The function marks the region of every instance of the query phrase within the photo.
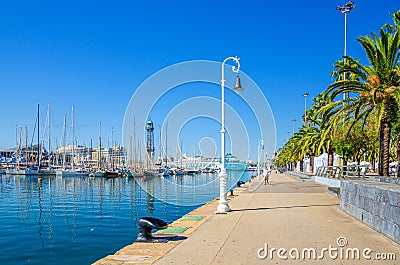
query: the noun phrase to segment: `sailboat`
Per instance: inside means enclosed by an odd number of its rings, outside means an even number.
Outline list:
[[[56,170],[56,176],[61,177],[59,176],[65,177],[84,176],[88,176],[89,172],[86,170],[76,170],[75,167],[75,145],[74,124],[74,106],[72,106],[72,115],[71,120],[72,120],[71,124],[72,128],[72,150],[71,165],[71,169],[67,169],[65,168],[65,164],[63,165],[63,169],[59,170]],[[65,143],[65,139],[66,130],[64,130],[64,143]],[[65,144],[64,145],[64,162],[65,160]],[[65,117],[64,120],[64,126],[66,126],[65,121]]]
[[[121,174],[118,170],[115,165],[115,154],[116,148],[114,140],[114,129],[112,126],[112,134],[111,155],[111,169],[106,169],[105,173],[105,177],[108,178],[116,178],[120,176]]]
[[[56,175],[55,169],[51,168],[51,151],[50,130],[50,102],[48,105],[47,119],[48,137],[48,163],[47,168],[38,168],[38,174],[41,175],[48,175],[46,176],[52,175]],[[44,146],[44,141],[43,139],[42,146]],[[46,126],[45,128],[45,132],[44,137],[46,133]],[[39,163],[40,165],[40,162]]]
[[[180,162],[180,167],[177,167],[174,171],[174,175],[177,176],[182,176],[186,173],[185,172],[182,165],[182,153],[179,154],[180,160],[179,158]],[[177,150],[176,155],[178,158],[178,149],[179,151],[178,144],[178,140],[177,138],[176,148]],[[182,148],[182,144],[181,142],[181,146]]]
[[[20,165],[21,141],[21,128],[20,130],[20,139],[18,144],[17,142],[17,166],[16,168],[12,168],[7,170],[6,173],[12,175],[38,175],[38,171],[39,167],[33,166],[34,167],[28,167],[28,163],[26,163],[26,167],[21,169]],[[38,162],[38,166],[40,165],[40,154],[41,148],[40,150],[39,133],[39,123],[40,119],[39,118],[40,104],[38,104],[37,110],[37,114],[38,134],[37,140],[38,142],[38,153],[36,161]],[[26,148],[26,153],[27,151],[27,146]]]
[[[134,126],[133,145],[133,153],[131,150],[131,156],[133,156],[133,164],[130,168],[130,169],[126,171],[126,176],[135,178],[137,177],[141,177],[143,176],[143,172],[138,166],[137,156],[136,133],[136,126],[135,117],[134,119]],[[132,148],[132,139],[131,137],[130,144],[130,148]]]
[[[94,170],[96,171],[90,173],[89,176],[98,177],[104,177],[105,175],[105,171],[102,170],[102,153],[101,136],[101,122],[99,122],[98,133],[98,155],[97,153],[98,159],[97,166],[97,170]]]
[[[167,177],[174,174],[172,170],[171,172],[168,166],[168,154],[167,137],[168,127],[168,123],[166,124],[165,141],[165,167],[161,169],[162,174],[160,174],[164,177]],[[160,157],[161,155],[161,129],[160,131]]]

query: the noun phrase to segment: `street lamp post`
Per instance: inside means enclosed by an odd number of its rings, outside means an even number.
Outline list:
[[[229,60],[233,60],[237,66],[232,66],[232,72],[239,74],[240,64],[238,57],[228,57],[223,61],[222,65],[221,94],[221,127],[222,125],[221,131],[221,170],[219,174],[220,182],[220,193],[219,202],[217,208],[217,213],[225,213],[231,210],[228,204],[227,197],[227,183],[226,185],[227,175],[225,165],[225,132],[226,134],[225,125],[225,94],[224,92],[225,88],[224,69],[225,63]],[[236,83],[236,87],[232,90],[239,91],[244,90],[241,88],[239,76],[237,74]]]
[[[258,149],[258,155],[257,170],[257,176],[259,181],[260,179],[260,158],[261,154],[259,154],[263,151],[261,150],[264,149],[264,142],[263,140],[259,140]]]
[[[295,124],[297,121],[298,120],[294,119],[290,121],[294,122],[293,123],[292,133],[294,136]]]
[[[289,166],[289,170],[294,171],[293,168],[293,162],[289,162],[290,168]],[[287,133],[288,143],[290,139],[291,139],[289,130]]]
[[[306,98],[309,94],[307,93],[305,93],[303,94],[304,98],[304,124],[306,127],[307,123],[307,118],[306,109],[307,111],[306,106]]]
[[[343,61],[345,66],[346,62],[347,50],[347,12],[348,14],[351,10],[356,8],[353,1],[351,1],[342,6],[337,6],[336,9],[340,11],[343,15],[344,13],[344,61]],[[345,93],[344,95],[344,99],[347,99],[348,97],[348,93]],[[345,71],[344,76],[344,80],[348,79],[347,78],[347,74]]]

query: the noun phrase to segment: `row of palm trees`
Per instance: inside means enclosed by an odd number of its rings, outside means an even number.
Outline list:
[[[315,98],[312,107],[306,111],[307,122],[290,138],[279,152],[275,164],[280,166],[299,161],[301,170],[303,166],[302,161],[307,155],[310,159],[310,171],[313,171],[313,157],[324,152],[328,153],[328,165],[333,165],[333,156],[334,152],[342,156],[345,162],[366,159],[374,165],[377,160],[379,164],[379,176],[389,176],[389,162],[397,160],[400,164],[400,68],[399,60],[400,54],[400,10],[392,14],[394,24],[385,24],[380,29],[379,34],[373,33],[369,36],[361,36],[357,39],[363,48],[369,63],[368,65],[361,64],[359,60],[348,56],[336,62],[332,73],[333,83]]]

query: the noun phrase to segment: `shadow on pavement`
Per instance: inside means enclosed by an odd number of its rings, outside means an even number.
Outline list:
[[[319,207],[326,207],[335,206],[339,206],[339,203],[334,203],[336,204],[315,205],[300,205],[288,206],[270,207],[249,208],[245,209],[232,209],[231,212],[251,211],[268,210],[283,209],[300,208]]]
[[[153,236],[155,240],[161,240],[174,241],[178,241],[185,240],[188,238],[185,236],[179,236],[163,234],[158,234]]]

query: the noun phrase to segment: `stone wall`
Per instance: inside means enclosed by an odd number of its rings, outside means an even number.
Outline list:
[[[395,184],[400,184],[400,178],[392,177],[371,177],[368,179],[372,181],[383,182]]]
[[[367,225],[390,238],[400,244],[400,185],[391,183],[366,181],[360,181],[342,180],[340,188],[340,208]]]

